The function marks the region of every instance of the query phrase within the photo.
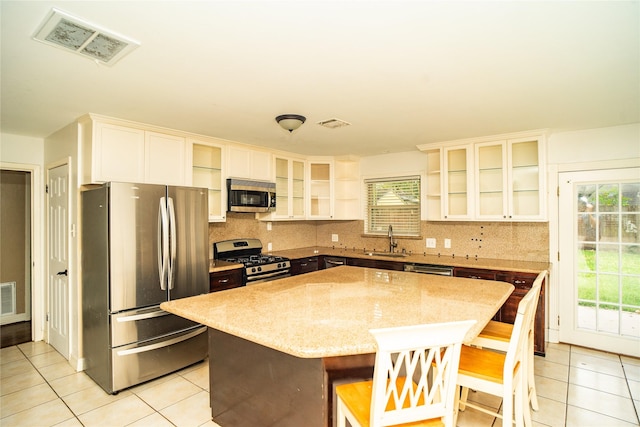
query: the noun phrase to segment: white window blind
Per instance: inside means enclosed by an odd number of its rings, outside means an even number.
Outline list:
[[[420,176],[411,176],[409,177],[402,177],[365,180],[367,196],[367,209],[365,221],[365,234],[387,234],[389,225],[393,226],[394,235],[420,236]]]

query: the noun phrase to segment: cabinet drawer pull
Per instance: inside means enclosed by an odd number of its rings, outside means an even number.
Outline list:
[[[221,279],[220,278],[219,283],[225,283],[229,282],[229,279],[227,278],[223,279]]]

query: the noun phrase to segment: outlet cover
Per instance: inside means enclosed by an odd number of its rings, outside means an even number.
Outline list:
[[[272,222],[267,222],[266,226],[267,230],[268,231],[272,231]]]
[[[267,251],[270,252],[272,251],[272,244],[270,241],[267,245]]]
[[[429,248],[436,248],[436,239],[434,238],[427,238],[426,241],[426,247]]]
[[[451,248],[451,239],[445,238],[444,241],[444,248]]]
[[[332,242],[337,242],[339,241],[339,237],[338,234],[332,234]]]

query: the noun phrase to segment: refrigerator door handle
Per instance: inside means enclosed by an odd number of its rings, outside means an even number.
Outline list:
[[[192,338],[206,331],[207,327],[203,326],[187,334],[165,341],[145,346],[132,348],[130,349],[117,351],[117,356],[124,356],[139,353],[150,351],[169,346]]]
[[[147,319],[165,316],[169,315],[171,313],[161,310],[145,313],[127,316],[119,317],[115,320],[118,322],[129,322]]]
[[[165,197],[161,197],[159,202],[158,219],[158,265],[160,286],[161,290],[166,290],[166,280],[168,264],[168,250],[169,230],[167,225],[168,217],[167,219],[166,202]]]
[[[174,207],[173,198],[169,197],[168,200],[169,224],[169,231],[170,235],[169,239],[170,243],[170,254],[168,260],[168,278],[169,290],[173,289],[174,285],[176,250],[177,246],[176,225],[175,209]]]

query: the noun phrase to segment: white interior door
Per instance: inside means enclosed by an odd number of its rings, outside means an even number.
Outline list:
[[[69,306],[69,205],[69,184],[68,163],[48,170],[48,240],[49,244],[48,253],[48,335],[50,344],[61,354],[68,359],[69,355],[69,321],[70,317]]]
[[[559,205],[559,241],[560,259],[559,266],[560,288],[560,341],[618,353],[640,356],[640,229],[640,168],[559,173],[560,198]]]

